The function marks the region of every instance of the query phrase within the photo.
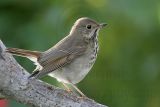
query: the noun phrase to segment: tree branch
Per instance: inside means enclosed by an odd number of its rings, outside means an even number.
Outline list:
[[[100,104],[99,104],[92,100],[88,98],[87,98],[82,99],[73,93],[69,93],[64,90],[61,89],[54,86],[52,86],[46,83],[36,79],[28,80],[29,73],[17,63],[13,57],[8,53],[4,52],[5,48],[5,47],[0,39],[0,93],[6,97],[6,98],[13,99],[21,103],[26,104],[30,106],[41,107],[108,107]]]

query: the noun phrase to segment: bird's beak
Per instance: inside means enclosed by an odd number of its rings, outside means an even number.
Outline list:
[[[101,27],[99,28],[102,28],[108,25],[106,23],[102,23],[98,25]]]

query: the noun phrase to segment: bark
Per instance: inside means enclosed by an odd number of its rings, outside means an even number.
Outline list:
[[[93,99],[85,98],[83,99],[78,97],[78,96],[73,93],[69,93],[64,90],[54,86],[52,86],[40,80],[36,79],[28,79],[29,73],[22,67],[21,67],[11,55],[11,54],[5,52],[5,47],[0,39],[0,98],[3,98],[5,95],[5,98],[12,99],[16,100],[16,101],[30,106],[37,107],[107,107],[107,106],[100,104],[92,100]]]

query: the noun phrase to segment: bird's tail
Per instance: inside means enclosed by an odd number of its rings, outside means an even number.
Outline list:
[[[38,59],[40,56],[41,52],[35,51],[26,50],[22,49],[14,48],[7,48],[5,51],[9,53],[11,53],[15,55],[29,58],[31,61],[34,57],[34,59]]]

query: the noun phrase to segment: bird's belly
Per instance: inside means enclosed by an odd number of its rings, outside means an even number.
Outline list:
[[[69,83],[75,84],[81,81],[88,73],[92,67],[96,59],[96,57],[93,53],[93,55],[91,55],[90,51],[89,53],[79,57],[80,58],[77,58],[72,62],[64,67],[60,69],[56,70],[49,74],[51,76],[55,78],[60,82]]]

